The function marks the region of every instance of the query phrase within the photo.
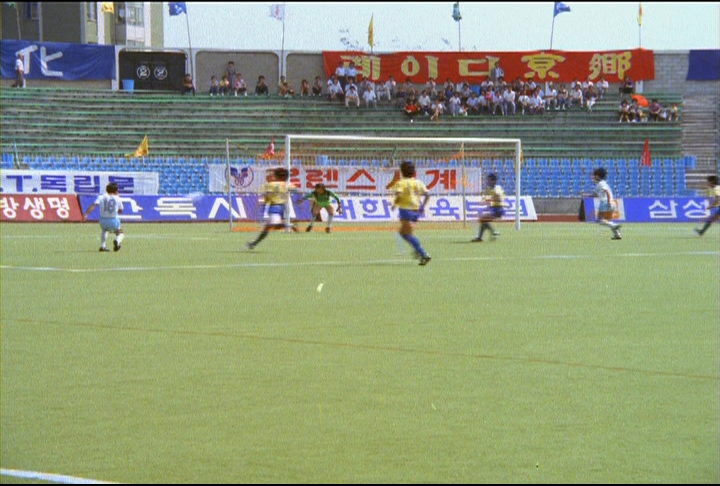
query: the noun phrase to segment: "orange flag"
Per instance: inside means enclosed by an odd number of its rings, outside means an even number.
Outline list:
[[[649,147],[649,139],[646,138],[640,162],[641,167],[642,166],[648,166],[648,167],[652,166],[652,162]]]

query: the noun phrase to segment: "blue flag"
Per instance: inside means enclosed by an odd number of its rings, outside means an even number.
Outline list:
[[[171,16],[175,16],[179,15],[183,13],[187,14],[186,2],[168,2],[169,14]]]
[[[452,17],[456,22],[458,22],[462,19],[459,8],[459,2],[455,2],[453,6],[453,10]]]
[[[561,13],[566,12],[570,12],[570,9],[571,10],[569,6],[562,2],[555,2],[554,7],[554,17]]]

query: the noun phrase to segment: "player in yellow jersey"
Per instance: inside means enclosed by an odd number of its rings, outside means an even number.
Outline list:
[[[425,251],[419,241],[413,234],[413,228],[419,217],[424,213],[424,209],[430,197],[428,190],[423,182],[415,178],[415,167],[413,163],[409,161],[401,162],[400,169],[402,178],[393,186],[394,194],[392,209],[398,208],[401,225],[399,231],[400,236],[410,244],[415,250],[415,255],[419,260],[419,265],[423,266],[430,262],[431,258],[429,254]],[[420,200],[421,195],[423,199],[421,204]]]
[[[708,204],[710,212],[710,217],[706,219],[702,228],[695,228],[696,233],[701,236],[704,234],[714,221],[720,219],[720,188],[718,176],[712,175],[707,177],[707,195],[709,199]]]
[[[490,231],[494,240],[499,234],[490,223],[496,220],[500,220],[504,214],[505,194],[503,189],[497,182],[497,176],[492,173],[487,176],[487,187],[483,192],[484,199],[488,202],[488,206],[482,210],[479,216],[479,221],[480,225],[479,229],[478,236],[471,241],[476,242],[482,242],[485,229]]]
[[[266,206],[268,211],[268,217],[261,231],[253,241],[246,243],[246,247],[251,250],[264,239],[272,229],[283,229],[285,226],[285,212],[291,188],[289,184],[289,174],[286,168],[276,168],[273,172],[271,180],[262,185],[261,190],[263,195],[261,204],[263,215]]]

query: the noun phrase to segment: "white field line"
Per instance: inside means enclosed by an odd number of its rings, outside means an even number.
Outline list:
[[[96,268],[88,269],[76,268],[0,265],[0,269],[5,270],[51,272],[79,273],[134,272],[182,270],[208,270],[246,268],[279,268],[325,266],[355,266],[378,265],[405,265],[412,262],[407,258],[400,259],[324,261],[300,262],[257,262],[196,265],[148,266],[139,266],[108,268]],[[687,256],[712,257],[720,256],[720,251],[690,251],[686,252],[630,253],[607,255],[542,255],[507,257],[466,257],[433,259],[433,266],[445,263],[497,261],[532,260],[573,260],[607,258],[660,258]],[[245,253],[253,253],[249,251]]]
[[[68,484],[117,484],[117,483],[83,478],[71,476],[56,474],[31,471],[26,471],[2,468],[4,469],[0,469],[0,475],[18,478],[45,481],[53,483]]]

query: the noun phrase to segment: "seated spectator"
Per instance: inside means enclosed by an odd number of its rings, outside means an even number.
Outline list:
[[[479,115],[481,110],[480,100],[478,96],[475,92],[472,92],[466,103],[467,115],[472,116]]]
[[[630,116],[630,123],[636,123],[641,121],[643,117],[643,110],[639,105],[637,99],[633,98],[630,104],[629,110]]]
[[[678,103],[673,103],[670,109],[667,110],[667,121],[672,122],[677,122],[679,119],[679,110],[677,104]]]
[[[222,78],[219,85],[219,92],[221,96],[224,96],[229,95],[230,89],[230,84],[229,79],[227,74],[222,76]]]
[[[340,60],[338,65],[335,70],[335,76],[340,83],[344,92],[347,79],[346,76],[346,70],[345,65],[343,60]]]
[[[634,84],[634,83],[630,77],[626,76],[620,86],[619,91],[621,95],[626,94],[633,94],[635,89]]]
[[[346,80],[346,84],[349,83],[353,83],[357,85],[357,76],[358,74],[356,66],[354,62],[350,61],[348,66],[345,69]]]
[[[504,116],[509,114],[516,115],[516,93],[512,90],[510,85],[506,83],[504,90],[502,94],[502,111]]]
[[[503,97],[503,89],[497,85],[492,92],[493,97],[492,98],[492,110],[491,115],[494,115],[499,112],[500,115],[503,115],[503,106],[504,102]]]
[[[437,87],[436,82],[434,78],[430,77],[426,83],[425,88],[429,97],[433,98],[438,95],[437,94]]]
[[[328,82],[328,96],[330,101],[338,100],[339,101],[344,101],[344,91],[340,82],[336,75],[333,75]]]
[[[618,111],[619,115],[619,121],[620,123],[624,121],[630,123],[631,119],[630,107],[626,99],[623,99],[620,104]]]
[[[659,121],[663,108],[657,99],[652,99],[648,107],[648,121]]]
[[[309,83],[306,78],[301,81],[300,94],[301,97],[307,96],[311,96],[311,89]]]
[[[216,75],[212,75],[211,78],[211,82],[209,91],[209,95],[211,96],[215,96],[219,95],[219,82]]]
[[[607,80],[602,76],[601,76],[597,82],[596,84],[596,88],[598,95],[599,100],[603,100],[607,91],[609,88],[609,84]]]
[[[247,86],[245,81],[241,73],[236,73],[233,84],[233,90],[234,96],[242,96],[247,97]]]
[[[431,109],[432,101],[427,89],[424,89],[421,94],[417,101],[420,108],[421,113],[428,116],[431,114]]]
[[[233,86],[235,82],[235,79],[238,74],[235,65],[234,61],[228,61],[226,69],[226,73],[225,73],[229,81],[229,86]]]
[[[530,98],[529,103],[530,114],[540,115],[544,114],[545,108],[543,97],[541,96],[540,89],[536,88],[533,94]]]
[[[414,118],[420,113],[420,108],[413,94],[408,97],[403,110],[406,116],[408,116],[410,120],[410,124],[414,122]]]
[[[588,111],[591,112],[593,107],[596,102],[597,98],[597,93],[594,86],[592,81],[588,81],[588,86],[583,95],[585,101],[585,105]]]
[[[267,84],[266,83],[265,78],[263,75],[259,75],[257,83],[255,89],[255,95],[260,95],[269,96],[269,88]]]
[[[521,114],[522,116],[527,112],[529,113],[531,109],[531,94],[528,94],[529,90],[527,88],[519,95],[517,103],[520,108]]]
[[[581,109],[583,105],[583,93],[581,83],[577,82],[571,90],[569,94],[568,102],[567,104],[568,108],[573,108],[571,107],[576,106]]]
[[[285,76],[281,75],[278,84],[278,95],[283,96],[287,98],[288,97],[294,96],[295,92],[291,84],[286,80]]]
[[[459,94],[460,94],[460,98],[463,105],[465,105],[470,97],[472,93],[471,87],[470,86],[468,82],[464,82],[461,90]]]
[[[554,86],[552,82],[548,82],[548,87],[544,95],[544,101],[546,110],[557,110],[557,95],[558,93]]]
[[[561,84],[557,92],[556,100],[556,110],[566,110],[566,107],[568,99],[568,92],[564,84]]]
[[[400,83],[402,84],[397,85],[395,91],[395,99],[397,100],[397,104],[402,105],[404,104],[409,95],[409,94],[406,90],[406,84],[404,83]]]
[[[449,99],[455,91],[455,85],[451,78],[447,78],[447,79],[443,86],[443,94],[444,98],[449,100]]]
[[[312,86],[312,96],[322,96],[323,90],[323,84],[320,76],[316,76],[314,82]]]
[[[355,84],[348,81],[348,84],[346,85],[345,100],[345,104],[346,108],[349,107],[349,104],[352,103],[358,108],[360,107],[360,97]]]
[[[365,84],[365,89],[362,96],[364,103],[367,108],[374,107],[372,108],[377,108],[377,97],[372,85],[370,84]]]
[[[462,103],[459,93],[454,92],[451,96],[447,101],[448,110],[451,116],[458,116],[460,111],[460,107]]]
[[[191,74],[187,73],[183,79],[182,85],[182,89],[181,93],[184,95],[190,93],[194,96],[196,92],[194,85],[193,79]]]
[[[383,100],[390,101],[392,96],[387,85],[387,83],[379,82],[376,90],[376,94],[378,101]]]
[[[438,121],[440,117],[444,114],[445,111],[444,96],[440,93],[431,106],[432,114],[430,120],[433,121]]]

